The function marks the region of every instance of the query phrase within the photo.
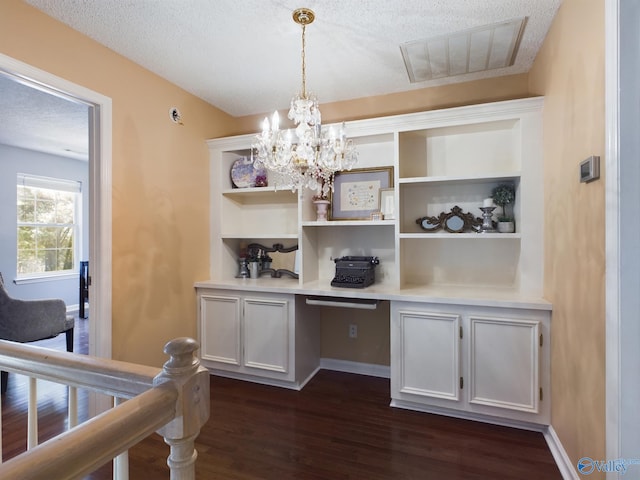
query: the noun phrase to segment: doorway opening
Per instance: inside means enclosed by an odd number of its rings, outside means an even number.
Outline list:
[[[88,182],[89,186],[88,217],[89,226],[88,259],[91,269],[90,275],[91,321],[89,327],[89,354],[105,358],[111,358],[112,327],[111,310],[111,287],[112,283],[111,260],[112,253],[111,238],[112,229],[111,224],[111,179],[112,109],[111,99],[101,94],[4,55],[0,53],[0,74],[25,86],[86,106],[87,110],[88,136]],[[100,410],[100,406],[95,407]]]

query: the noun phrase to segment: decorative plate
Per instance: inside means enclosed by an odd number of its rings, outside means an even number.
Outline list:
[[[264,169],[256,169],[251,158],[246,157],[242,157],[233,162],[230,172],[231,178],[234,187],[241,188],[256,187],[256,177],[261,175],[266,177],[266,173]]]

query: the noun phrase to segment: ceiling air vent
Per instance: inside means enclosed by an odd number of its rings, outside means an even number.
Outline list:
[[[500,68],[510,66],[514,63],[525,26],[527,17],[475,28],[447,35],[401,44],[400,47],[411,84],[440,78]]]

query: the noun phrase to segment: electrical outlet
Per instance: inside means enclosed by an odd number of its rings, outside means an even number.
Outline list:
[[[355,324],[350,324],[349,327],[349,337],[352,338],[357,338],[357,325]]]

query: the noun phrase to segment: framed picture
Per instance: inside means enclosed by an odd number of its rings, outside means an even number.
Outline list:
[[[391,188],[393,184],[393,167],[378,167],[374,168],[355,169],[336,173],[334,179],[334,190],[331,195],[330,220],[370,220],[373,212],[380,211],[380,190]]]
[[[394,188],[380,188],[380,198],[379,200],[380,210],[382,214],[382,219],[395,219],[395,209],[394,192]]]

